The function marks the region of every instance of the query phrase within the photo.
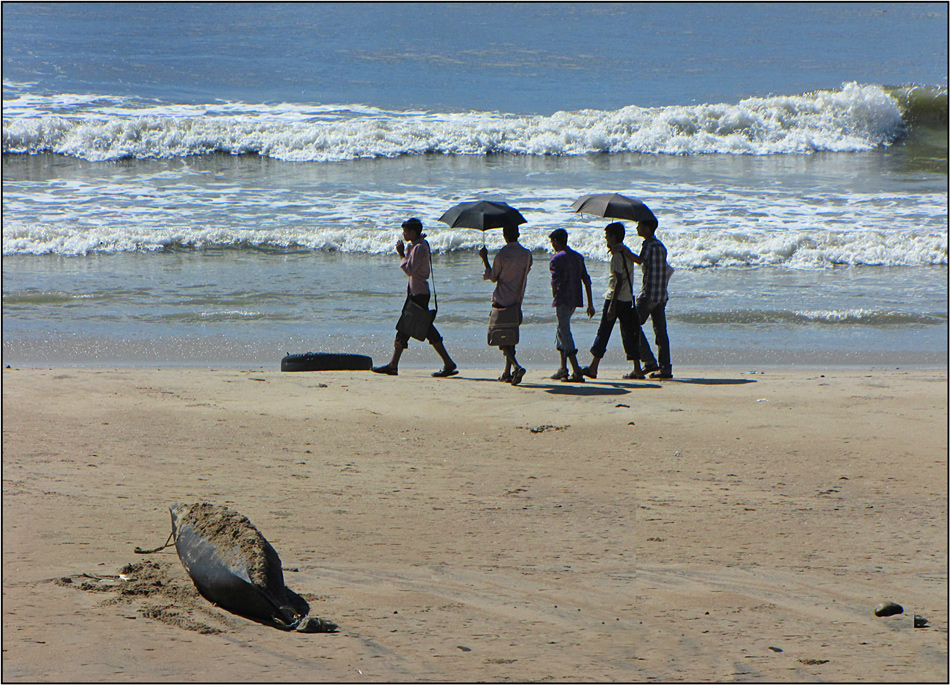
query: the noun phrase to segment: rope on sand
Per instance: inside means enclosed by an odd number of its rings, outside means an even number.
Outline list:
[[[171,532],[165,544],[157,548],[149,550],[143,550],[141,547],[137,546],[134,548],[134,552],[138,554],[149,554],[157,552],[162,550],[172,545],[172,540],[175,532]]]

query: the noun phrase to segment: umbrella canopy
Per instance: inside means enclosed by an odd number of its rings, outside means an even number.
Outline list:
[[[635,221],[656,221],[656,218],[652,212],[642,201],[614,193],[584,195],[571,205],[575,212],[587,213],[606,218],[614,218]]]
[[[508,226],[517,226],[527,222],[518,210],[503,202],[489,201],[474,201],[461,203],[451,208],[442,215],[438,220],[454,228],[470,228],[484,231],[494,228],[502,228]]]

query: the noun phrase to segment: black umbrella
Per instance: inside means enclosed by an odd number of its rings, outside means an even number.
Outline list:
[[[587,213],[606,218],[614,218],[635,221],[656,221],[654,214],[642,201],[617,194],[604,193],[598,194],[584,195],[571,205],[575,212]]]
[[[507,226],[517,226],[527,222],[518,210],[503,202],[489,201],[474,201],[461,203],[451,208],[442,215],[438,220],[454,228],[469,228],[483,231],[495,228],[503,228]]]

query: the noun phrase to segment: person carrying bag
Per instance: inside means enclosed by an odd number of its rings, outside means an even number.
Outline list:
[[[614,222],[607,225],[604,230],[605,240],[611,257],[609,282],[600,324],[593,344],[590,350],[592,358],[590,364],[582,368],[581,373],[586,377],[596,380],[600,363],[605,354],[614,324],[619,321],[622,341],[627,360],[632,362],[634,367],[632,371],[624,375],[624,379],[642,379],[645,373],[641,368],[641,351],[648,355],[649,351],[641,346],[641,340],[646,341],[643,337],[637,312],[633,305],[632,272],[633,256],[623,243],[625,232],[623,224],[619,222]],[[656,370],[655,361],[652,369],[647,361],[649,370]]]
[[[396,325],[397,332],[403,336],[407,336],[419,341],[425,341],[429,334],[429,329],[433,327],[434,320],[437,315],[437,297],[435,301],[435,309],[430,310],[427,306],[420,305],[412,296],[408,295],[400,317]]]
[[[501,347],[518,345],[519,339],[519,327],[523,319],[520,302],[506,307],[500,307],[493,304],[490,314],[487,339],[488,345]]]
[[[492,306],[488,330],[488,345],[499,347],[506,360],[505,372],[498,380],[516,385],[520,383],[526,372],[516,359],[516,346],[519,341],[519,327],[523,317],[521,309],[526,287],[528,273],[532,264],[531,252],[518,243],[520,232],[517,226],[511,225],[502,228],[506,244],[496,255],[491,265],[488,261],[487,250],[484,246],[478,252],[485,267],[483,278],[496,284],[492,297]]]
[[[400,267],[409,278],[406,301],[396,327],[393,357],[387,365],[372,368],[375,373],[398,376],[398,363],[403,351],[408,348],[409,338],[428,341],[443,360],[443,368],[431,375],[438,377],[446,377],[458,374],[457,366],[446,351],[442,338],[433,323],[438,309],[430,310],[428,306],[430,295],[428,280],[431,274],[431,251],[422,229],[422,223],[416,218],[410,218],[402,224],[403,239],[396,242],[396,250],[401,260]]]

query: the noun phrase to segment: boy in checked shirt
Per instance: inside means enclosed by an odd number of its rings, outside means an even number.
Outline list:
[[[641,291],[635,300],[641,326],[646,323],[648,318],[652,318],[659,363],[651,359],[653,355],[646,337],[642,335],[640,344],[641,358],[645,363],[644,373],[654,370],[648,377],[655,379],[673,379],[672,368],[665,310],[668,299],[668,283],[674,269],[667,263],[667,251],[663,243],[654,236],[658,225],[656,220],[637,222],[637,233],[643,240],[640,255],[630,253],[634,261],[640,265],[643,274]]]

